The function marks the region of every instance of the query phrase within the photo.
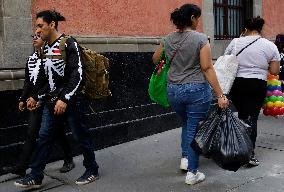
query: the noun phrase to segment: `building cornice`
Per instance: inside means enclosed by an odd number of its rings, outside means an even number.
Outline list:
[[[97,52],[154,52],[154,51],[159,44],[162,38],[163,37],[126,37],[128,36],[121,37],[117,37],[95,36],[75,36],[75,35],[72,37],[76,38],[79,43],[83,46],[85,46]],[[22,79],[24,78],[24,69],[13,69],[9,70],[5,69],[0,70],[0,81],[6,81]]]

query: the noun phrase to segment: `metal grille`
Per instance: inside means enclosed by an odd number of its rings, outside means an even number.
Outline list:
[[[241,34],[244,19],[250,17],[252,14],[252,0],[214,0],[214,7],[215,33],[214,38],[217,39],[231,39],[237,37]]]

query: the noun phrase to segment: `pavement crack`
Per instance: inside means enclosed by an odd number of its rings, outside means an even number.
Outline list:
[[[268,176],[271,176],[269,175],[265,175],[260,177],[254,178],[253,178],[249,180],[234,187],[230,189],[226,190],[226,192],[232,192],[240,188],[241,187],[253,182],[260,180]],[[284,173],[284,172],[280,172],[278,173],[273,174],[275,175],[280,175]]]
[[[0,184],[8,182],[16,179],[20,179],[21,177],[20,176],[16,176],[16,177],[7,178],[2,180],[0,180]]]
[[[267,132],[261,132],[261,134],[264,134],[277,137],[284,137],[284,135],[281,135]]]
[[[42,189],[39,190],[39,192],[49,191],[49,190],[57,188],[64,185],[65,184],[60,184],[55,186]]]
[[[265,149],[272,150],[276,151],[283,152],[283,149],[281,149],[270,147],[258,145],[256,147],[262,148]]]
[[[51,189],[57,188],[65,185],[70,187],[74,190],[78,192],[84,192],[84,190],[82,190],[78,187],[74,186],[67,182],[63,179],[57,177],[46,173],[43,174],[45,175],[61,183],[62,184],[59,184],[55,186],[43,189],[38,192],[40,192],[47,191]]]
[[[65,185],[68,185],[68,181],[67,183],[66,181],[55,176],[50,175],[50,174],[45,173],[43,174],[51,178],[52,179],[56,180],[60,182]]]

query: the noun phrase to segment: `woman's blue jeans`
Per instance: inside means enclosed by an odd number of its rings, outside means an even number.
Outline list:
[[[187,157],[189,161],[188,170],[192,172],[196,171],[198,169],[199,155],[197,152],[192,149],[191,144],[195,136],[197,127],[200,121],[204,119],[209,109],[212,100],[212,96],[211,89],[208,83],[196,83],[178,84],[174,84],[168,83],[167,88],[168,99],[170,104],[172,108],[178,115],[182,121],[182,131],[181,140],[182,156]]]

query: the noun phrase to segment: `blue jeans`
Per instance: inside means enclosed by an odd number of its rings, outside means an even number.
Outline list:
[[[54,111],[52,110],[45,104],[43,110],[42,120],[41,127],[39,133],[39,140],[38,140],[36,153],[32,162],[32,169],[31,174],[34,179],[38,180],[42,180],[44,176],[43,173],[44,170],[50,155],[52,151],[53,143],[55,136],[56,130],[62,127],[65,121],[70,128],[75,139],[79,144],[81,150],[84,157],[83,164],[87,170],[93,171],[96,174],[98,170],[98,166],[95,159],[94,146],[88,129],[85,124],[85,114],[87,107],[86,101],[85,101],[83,96],[78,95],[73,101],[67,104],[66,112],[62,115],[53,115]]]
[[[28,126],[26,140],[23,146],[21,154],[19,159],[20,159],[17,169],[26,171],[26,169],[28,169],[33,152],[36,146],[36,140],[38,137],[39,131],[41,126],[42,116],[42,111],[43,109],[44,108],[40,107],[35,110],[29,112],[29,124]],[[56,134],[56,139],[55,139],[62,148],[64,153],[64,161],[67,162],[71,162],[72,160],[71,146],[68,142],[67,136],[65,134],[65,127],[63,126],[58,128]]]
[[[191,144],[193,140],[196,133],[196,129],[200,121],[204,119],[209,109],[212,100],[212,96],[211,89],[208,83],[198,83],[176,84],[172,84],[168,83],[167,88],[168,99],[170,104],[172,108],[178,115],[182,121],[182,131],[181,140],[182,156],[188,158],[189,160],[188,170],[192,172],[196,171],[198,168],[199,154],[191,148]]]

